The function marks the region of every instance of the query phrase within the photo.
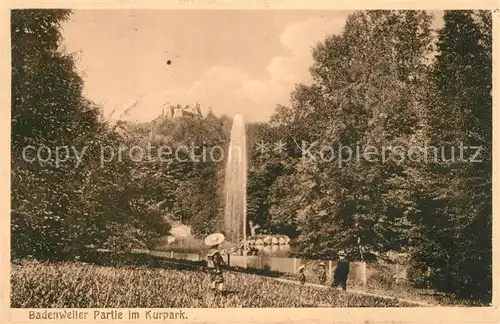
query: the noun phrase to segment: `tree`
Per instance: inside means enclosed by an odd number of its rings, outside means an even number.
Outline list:
[[[396,152],[385,161],[380,161],[380,151],[378,159],[370,161],[363,156],[349,156],[348,147],[355,155],[357,146],[363,149],[372,146],[379,149],[391,145],[409,146],[421,136],[420,118],[423,108],[422,100],[431,42],[430,24],[431,16],[421,11],[372,11],[355,13],[349,17],[342,34],[328,37],[314,49],[312,70],[313,82],[310,86],[299,85],[292,94],[292,108],[281,107],[274,119],[275,124],[288,126],[291,134],[303,137],[293,142],[300,143],[303,139],[309,148],[314,143],[313,154],[295,165],[293,180],[300,187],[294,210],[289,210],[287,214],[295,214],[300,233],[298,244],[303,255],[332,256],[340,249],[350,250],[354,258],[362,257],[358,248],[358,237],[368,252],[383,252],[389,249],[399,249],[408,244],[405,235],[409,227],[406,217],[410,206],[397,201],[393,191],[398,190],[396,178],[405,177],[404,170],[409,167],[396,159]],[[370,253],[365,253],[363,257],[371,257]]]
[[[417,208],[422,211],[415,220],[418,235],[426,240],[424,244],[416,244],[415,259],[432,268],[434,272],[430,279],[433,284],[443,290],[456,292],[459,297],[477,298],[487,301],[491,300],[491,212],[491,147],[492,106],[491,101],[492,72],[491,67],[491,12],[447,11],[444,16],[445,26],[439,31],[438,52],[431,76],[431,86],[434,90],[429,97],[428,110],[426,116],[428,126],[426,131],[431,144],[445,148],[446,161],[431,164],[426,171],[432,176],[431,188],[435,189],[432,195],[427,194],[428,199],[419,202]],[[478,146],[482,147],[481,162],[461,161],[458,148]],[[472,151],[466,152],[463,158],[471,158]]]
[[[127,231],[132,233],[125,240],[138,239],[143,243],[153,237],[166,234],[168,226],[157,211],[151,211],[140,197],[134,183],[130,158],[114,159],[109,163],[103,163],[101,155],[103,149],[116,150],[125,143],[113,126],[101,121],[100,109],[82,95],[83,81],[76,71],[74,56],[66,53],[60,49],[61,38],[60,25],[71,16],[69,10],[12,10],[11,16],[12,58],[12,178],[11,188],[12,204],[11,220],[12,258],[30,255],[39,258],[61,258],[69,248],[81,252],[86,245],[102,245]],[[36,157],[36,150],[42,147],[46,155]],[[59,153],[59,161],[55,154],[57,149]]]
[[[273,226],[273,222],[270,215],[271,200],[271,189],[274,183],[283,173],[287,167],[286,161],[282,159],[285,155],[278,152],[275,148],[275,143],[282,139],[281,135],[277,129],[266,123],[252,123],[247,126],[248,132],[249,152],[250,170],[248,174],[247,207],[247,216],[252,222],[261,226],[260,232],[270,232],[290,235],[290,233],[284,232]],[[264,150],[258,150],[261,144],[265,145]]]

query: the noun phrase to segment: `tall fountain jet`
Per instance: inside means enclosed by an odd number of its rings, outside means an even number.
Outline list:
[[[225,199],[224,222],[224,226],[228,240],[239,245],[243,239],[244,247],[246,251],[246,222],[247,188],[247,161],[246,138],[244,118],[240,115],[236,115],[233,120],[233,124],[230,136],[225,177]],[[246,257],[245,259],[245,267],[246,265]]]

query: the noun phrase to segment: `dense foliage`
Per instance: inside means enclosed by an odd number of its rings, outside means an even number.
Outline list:
[[[250,174],[250,193],[249,212],[266,229],[295,237],[301,255],[311,257],[334,257],[339,248],[348,250],[352,259],[375,259],[390,250],[409,253],[413,264],[412,279],[418,284],[424,284],[468,298],[491,299],[491,145],[492,124],[491,97],[491,12],[449,11],[444,16],[445,25],[433,39],[431,27],[432,17],[424,11],[370,11],[351,14],[342,33],[328,37],[314,48],[311,72],[314,82],[310,85],[298,85],[292,94],[290,107],[279,105],[271,124],[253,125],[254,142],[276,143],[281,140],[288,144],[286,153],[271,152],[251,155],[255,167]],[[477,156],[475,147],[482,147]]]
[[[134,143],[140,147],[151,145],[151,161],[146,161],[137,164],[136,171],[143,175],[151,174],[147,184],[140,188],[147,188],[142,191],[142,195],[159,203],[158,207],[170,222],[174,221],[190,225],[195,236],[201,237],[216,230],[221,230],[221,222],[223,211],[223,181],[226,156],[224,154],[228,145],[228,135],[232,120],[226,117],[217,118],[211,112],[203,119],[188,118],[172,119],[160,117],[151,123],[130,126],[129,131],[134,137]],[[171,154],[160,154],[162,149],[171,151]]]
[[[456,293],[461,297],[491,301],[491,236],[491,176],[492,120],[491,13],[480,11],[446,11],[444,17],[444,26],[435,33],[431,28],[433,17],[425,11],[359,11],[349,16],[342,33],[329,36],[312,50],[311,84],[298,84],[292,93],[290,106],[278,105],[270,123],[250,123],[247,127],[249,147],[248,218],[259,226],[258,233],[286,234],[291,237],[299,253],[310,258],[334,258],[339,249],[347,250],[350,259],[375,260],[391,250],[407,253],[412,261],[412,279],[417,283]],[[178,221],[191,226],[195,235],[202,236],[219,228],[223,211],[224,155],[193,163],[217,147],[224,149],[228,144],[231,119],[225,116],[217,117],[210,113],[204,118],[181,117],[173,120],[161,117],[149,123],[111,125],[102,118],[100,108],[82,96],[83,81],[75,70],[75,57],[61,50],[60,24],[70,17],[70,12],[63,10],[13,10],[12,18],[12,256],[60,257],[69,248],[90,245],[124,248],[152,245],[155,239],[168,233],[170,221]],[[54,157],[30,162],[23,158],[24,149],[32,145],[36,150],[42,145],[50,148],[65,147],[69,148],[67,161],[57,161]],[[129,154],[102,164],[103,147],[117,152],[120,147],[149,147],[153,160],[138,159]],[[178,153],[186,162],[158,159],[162,145]],[[269,143],[266,151],[258,143]],[[32,148],[28,160],[37,152]],[[73,153],[83,153],[80,160]],[[280,141],[286,145],[277,150]]]

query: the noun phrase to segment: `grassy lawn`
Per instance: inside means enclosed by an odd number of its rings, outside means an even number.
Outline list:
[[[213,296],[208,289],[208,276],[198,269],[178,269],[159,267],[130,265],[108,266],[87,264],[78,262],[51,262],[25,261],[12,264],[11,277],[11,307],[20,308],[48,308],[52,307],[93,308],[131,308],[136,307],[147,308],[160,307],[164,308],[219,307],[396,307],[415,306],[397,301],[368,296],[362,296],[335,290],[300,286],[276,281],[270,278],[245,273],[225,272],[227,296]]]

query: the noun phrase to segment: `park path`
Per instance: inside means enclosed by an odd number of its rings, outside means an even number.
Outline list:
[[[398,297],[375,293],[371,293],[366,291],[354,289],[347,289],[347,293],[357,294],[366,296],[370,296],[375,297],[387,299],[396,299],[399,301],[417,305],[425,307],[429,307],[438,306],[438,305],[426,302],[414,300],[407,299]],[[301,285],[301,283],[297,281],[293,280],[263,276],[264,277],[290,284]],[[331,287],[324,285],[317,284],[311,283],[305,283],[304,285],[306,286],[324,289],[332,289]]]
[[[347,293],[362,295],[394,300],[395,298],[399,301],[423,307],[428,307],[439,306],[436,304],[422,301],[403,298],[377,293],[371,293],[363,290],[355,289],[348,289]],[[297,285],[302,285],[299,281],[281,278],[267,276],[258,274],[253,274],[255,275],[273,280],[279,281],[285,283]],[[176,264],[181,265],[187,265],[186,263],[181,260],[177,259],[170,259],[164,258],[163,262]],[[332,289],[330,286],[311,283],[305,283],[306,286],[318,288],[323,289]],[[191,263],[189,266],[196,268]],[[228,271],[234,271],[233,269]],[[326,308],[329,305],[325,305]]]

